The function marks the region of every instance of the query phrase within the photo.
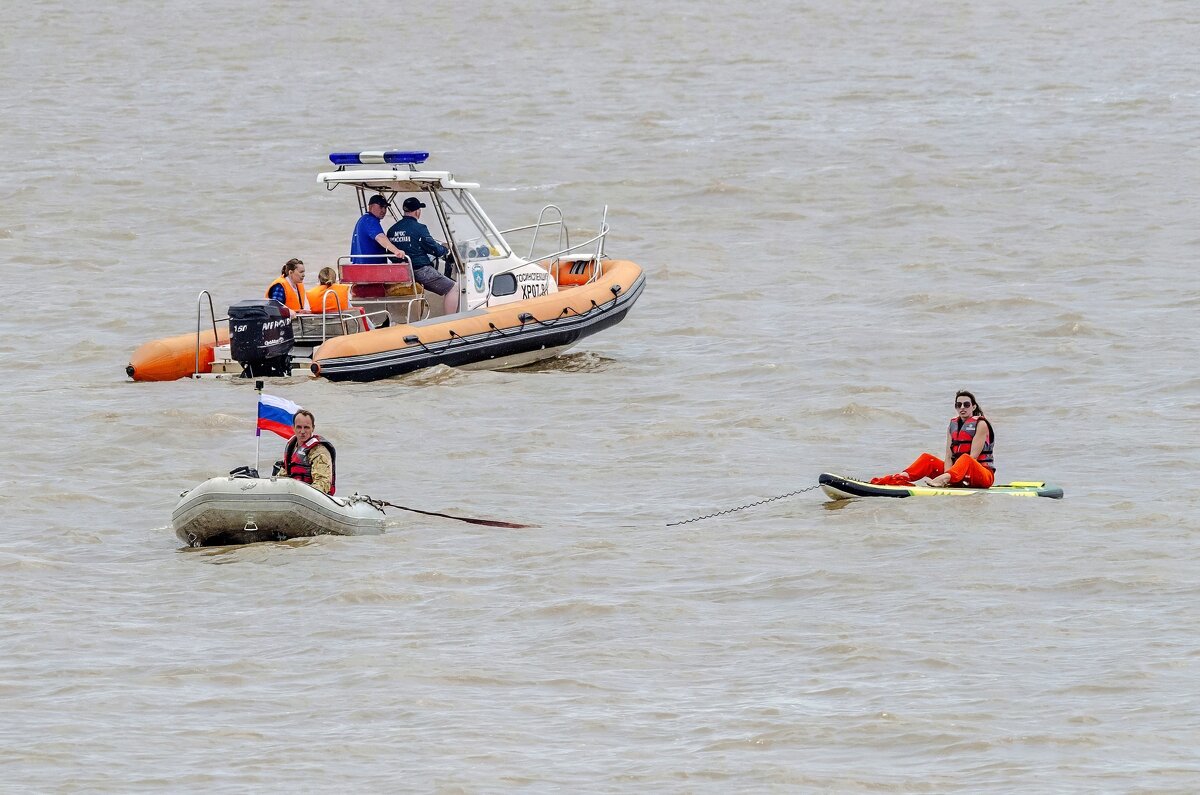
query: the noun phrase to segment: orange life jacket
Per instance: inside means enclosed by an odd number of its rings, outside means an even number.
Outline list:
[[[286,473],[289,477],[311,485],[313,481],[308,453],[316,444],[322,444],[330,451],[331,465],[331,477],[329,494],[334,495],[336,488],[336,451],[332,444],[315,433],[309,440],[302,445],[298,445],[295,435],[288,441],[285,450]]]
[[[338,311],[339,307],[343,311],[347,310],[350,306],[349,285],[343,284],[335,284],[331,285],[318,285],[307,292],[309,306],[314,313],[323,313],[327,311]],[[331,298],[325,301],[325,293],[332,290],[338,295],[337,299]]]
[[[948,430],[951,441],[951,460],[947,466],[951,465],[962,455],[969,455],[978,426],[978,421],[986,418],[972,417],[964,421],[955,415],[950,421]],[[995,472],[993,451],[994,433],[990,420],[986,420],[988,428],[988,438],[984,444],[977,462]]]
[[[298,290],[287,277],[281,276],[274,281],[268,286],[265,297],[270,298],[270,293],[272,288],[277,285],[284,285],[285,303],[292,310],[297,312],[309,309],[308,298],[307,294]]]

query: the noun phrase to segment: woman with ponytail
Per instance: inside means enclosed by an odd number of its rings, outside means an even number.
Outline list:
[[[879,485],[910,485],[922,478],[930,478],[929,484],[936,487],[953,486],[976,488],[989,488],[993,485],[995,472],[993,450],[995,435],[990,422],[986,418],[974,395],[969,390],[959,390],[955,396],[956,415],[951,418],[947,433],[944,457],[939,458],[929,453],[923,453],[902,472],[872,479],[871,483]]]

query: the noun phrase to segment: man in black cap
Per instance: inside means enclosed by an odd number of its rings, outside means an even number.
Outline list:
[[[385,255],[390,253],[399,258],[392,261],[404,261],[408,256],[392,245],[384,234],[380,221],[386,216],[389,204],[382,195],[376,194],[370,198],[367,212],[358,221],[353,231],[351,243],[351,262],[355,264],[385,264],[389,260]]]
[[[446,314],[454,314],[458,308],[458,296],[457,283],[440,272],[433,265],[432,257],[442,257],[448,253],[448,248],[431,236],[427,227],[419,221],[422,208],[427,206],[415,197],[407,197],[402,204],[403,216],[388,229],[387,238],[392,245],[403,251],[412,265],[414,278],[428,290],[436,293],[444,298]]]

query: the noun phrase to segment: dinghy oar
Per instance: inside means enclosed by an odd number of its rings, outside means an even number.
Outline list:
[[[474,524],[495,527],[519,529],[534,527],[534,525],[519,524],[497,520],[488,520],[457,516],[398,505],[382,500],[371,499],[373,503],[380,505],[431,516],[441,517]]]

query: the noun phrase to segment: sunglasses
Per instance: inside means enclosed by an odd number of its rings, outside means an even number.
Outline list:
[[[972,402],[968,401],[956,401],[954,405],[957,408],[968,408],[972,406]]]

